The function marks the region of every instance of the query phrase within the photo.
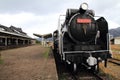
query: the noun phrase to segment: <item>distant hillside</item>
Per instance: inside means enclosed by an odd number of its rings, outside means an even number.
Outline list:
[[[42,38],[35,38],[37,39],[35,40],[42,41]],[[47,41],[52,41],[52,38],[48,38]]]
[[[42,38],[34,38],[38,41],[42,41]]]
[[[120,27],[114,29],[110,29],[109,31],[111,36],[112,35],[114,37],[120,37]]]

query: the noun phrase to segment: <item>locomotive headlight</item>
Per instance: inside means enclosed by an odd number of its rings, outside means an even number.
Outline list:
[[[86,10],[88,9],[88,4],[86,3],[82,3],[80,7],[81,9]]]

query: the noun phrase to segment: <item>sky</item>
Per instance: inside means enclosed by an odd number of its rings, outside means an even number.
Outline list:
[[[31,37],[35,38],[36,37],[32,34],[34,33],[43,34],[52,33],[56,30],[58,25],[58,21],[59,15],[65,15],[67,9],[69,8],[73,8],[78,9],[81,3],[85,2],[88,3],[89,7],[89,9],[91,9],[95,11],[95,15],[97,16],[101,16],[105,17],[108,22],[109,27],[110,29],[120,27],[120,0],[0,0],[0,24],[9,27],[12,25],[16,27],[22,28],[22,30],[28,34]]]

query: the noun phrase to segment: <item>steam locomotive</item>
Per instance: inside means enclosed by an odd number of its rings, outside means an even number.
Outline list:
[[[60,24],[61,19],[60,18],[62,15],[59,18],[59,24],[58,28],[53,34],[54,50],[60,55],[61,61],[62,61],[73,67],[73,71],[76,71],[79,64],[82,65],[87,66],[88,69],[94,69],[95,71],[99,71],[99,62],[102,61],[104,62],[104,66],[107,67],[107,59],[111,57],[110,49],[109,44],[109,39],[108,24],[104,17],[98,17],[98,19],[94,19],[96,18],[95,14],[93,10],[88,9],[88,4],[86,3],[82,3],[79,9],[67,9],[65,17],[65,20],[63,24]]]

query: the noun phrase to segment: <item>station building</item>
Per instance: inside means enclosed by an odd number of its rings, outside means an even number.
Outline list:
[[[25,45],[29,45],[32,44],[33,39],[30,37],[24,32],[23,32],[21,28],[18,28],[13,26],[7,27],[3,25],[0,25],[0,48],[5,47],[9,47],[13,46],[13,47]]]
[[[120,37],[116,37],[112,39],[111,40],[111,44],[120,44]]]

